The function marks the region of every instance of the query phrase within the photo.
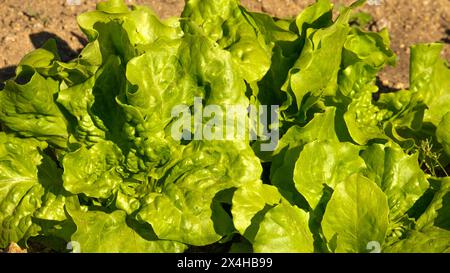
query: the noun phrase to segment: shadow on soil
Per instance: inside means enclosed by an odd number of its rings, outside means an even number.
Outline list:
[[[450,44],[450,29],[446,29],[445,34],[446,32],[446,37],[442,38],[441,41],[447,44]]]
[[[4,82],[9,79],[13,77],[14,77],[15,73],[16,66],[8,66],[6,67],[0,68],[0,90],[3,89],[4,85]]]
[[[32,43],[35,48],[41,48],[47,40],[52,39],[56,40],[58,51],[60,55],[62,61],[68,61],[76,57],[80,52],[72,49],[67,42],[57,35],[53,33],[48,32],[44,32],[34,33],[29,36]],[[72,32],[70,33],[76,37],[83,46],[87,44],[87,40]]]

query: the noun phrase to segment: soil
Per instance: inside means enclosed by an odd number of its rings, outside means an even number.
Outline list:
[[[76,56],[78,52],[86,42],[76,23],[76,15],[94,9],[98,1],[68,0],[0,0],[0,82],[14,76],[15,66],[26,53],[41,46],[49,37],[56,38],[63,59],[68,60]],[[372,14],[374,21],[370,26],[373,31],[387,27],[390,32],[392,46],[399,58],[397,67],[385,69],[380,76],[380,83],[388,88],[395,89],[400,89],[408,87],[409,62],[409,46],[416,43],[441,41],[446,44],[443,55],[448,61],[450,56],[450,0],[369,0],[367,5],[361,9]],[[242,4],[253,11],[265,12],[278,17],[293,17],[315,0],[241,0]],[[179,15],[184,5],[184,0],[127,0],[131,4],[137,3],[148,5],[163,18]],[[336,4],[350,4],[353,0],[332,0]],[[78,5],[69,4],[78,2]]]

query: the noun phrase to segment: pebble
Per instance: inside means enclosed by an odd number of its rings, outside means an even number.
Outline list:
[[[4,36],[3,40],[5,43],[10,42],[14,42],[16,40],[14,36],[9,35],[5,37]]]

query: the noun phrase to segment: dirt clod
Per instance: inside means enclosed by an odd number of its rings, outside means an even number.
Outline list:
[[[27,253],[27,250],[25,249],[23,249],[15,243],[11,243],[6,250],[7,253]]]

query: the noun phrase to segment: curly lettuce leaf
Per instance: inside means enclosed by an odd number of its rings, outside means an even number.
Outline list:
[[[246,11],[243,7],[239,5],[239,1],[233,0],[217,0],[213,1],[205,0],[188,0],[186,4],[181,16],[188,19],[192,23],[201,28],[205,35],[218,44],[222,49],[226,49],[231,55],[243,77],[249,83],[255,82],[261,79],[269,69],[271,64],[271,48],[265,41],[264,36],[260,34],[259,28],[252,16],[252,14]],[[191,26],[184,24],[183,30],[188,33]]]
[[[181,31],[177,23],[175,24],[162,22],[148,7],[140,6],[132,6],[130,10],[123,1],[110,0],[97,4],[97,10],[84,13],[78,16],[77,20],[80,27],[91,43],[98,41],[100,56],[104,63],[110,55],[116,55],[120,56],[127,62],[143,51],[140,48],[152,43],[161,37],[174,38],[181,36]]]
[[[52,144],[59,147],[66,147],[68,138],[67,121],[55,101],[54,97],[59,91],[58,82],[50,78],[46,78],[37,73],[33,68],[26,66],[16,78],[17,79],[7,81],[5,87],[0,93],[0,120],[4,125],[26,137],[34,137],[41,140],[47,141]]]
[[[338,74],[340,66],[342,54],[342,48],[346,40],[349,29],[348,21],[350,10],[345,10],[331,26],[316,30],[311,28],[307,30],[306,40],[300,56],[290,71],[288,81],[283,89],[293,94],[297,105],[297,109],[301,109],[304,102],[304,98],[309,94],[315,99],[324,96],[331,96],[336,95]]]
[[[212,202],[218,192],[259,180],[262,170],[258,160],[248,145],[243,143],[223,142],[193,142],[185,148],[180,161],[174,164],[165,176],[159,183],[161,187],[161,191],[150,194],[146,197],[146,204],[140,211],[138,215],[140,219],[151,224],[158,237],[162,239],[173,240],[193,245],[207,245],[217,241],[222,237],[215,229],[212,217]]]
[[[124,132],[125,114],[121,107],[116,101],[116,97],[123,93],[125,89],[125,82],[124,71],[121,65],[120,59],[116,56],[111,56],[99,70],[90,78],[85,81],[73,86],[64,89],[59,92],[57,100],[66,110],[70,116],[68,119],[71,134],[75,137],[69,142],[79,142],[88,146],[104,140],[110,140],[119,145],[122,149],[126,150],[129,145],[127,140],[124,136]]]
[[[409,90],[402,90],[392,93],[387,93],[381,94],[379,99],[376,103],[377,106],[388,111],[390,116],[384,123],[384,130],[387,136],[388,136],[397,143],[401,145],[405,149],[410,149],[418,145],[419,141],[425,134],[422,132],[424,127],[424,114],[427,107],[416,93]]]
[[[42,152],[48,146],[43,142],[33,139],[23,139],[0,132],[0,243],[0,247],[5,247],[11,242],[19,242],[25,244],[28,238],[39,234],[41,227],[36,219],[51,221],[62,221],[66,219],[64,208],[66,192],[62,189],[61,172],[56,166],[54,162]]]
[[[71,236],[72,242],[78,243],[82,253],[171,253],[182,252],[187,248],[182,243],[160,240],[150,231],[148,227],[137,225],[134,225],[140,228],[136,230],[128,224],[126,212],[118,210],[111,213],[107,213],[99,211],[86,211],[80,208],[73,207],[68,209],[71,217],[76,225],[77,229],[75,233]]]
[[[378,33],[361,31],[357,28],[352,28],[344,44],[342,62],[343,69],[339,72],[339,96],[332,99],[346,108],[344,119],[349,133],[353,140],[360,145],[364,145],[373,139],[385,139],[384,128],[384,121],[390,117],[390,113],[385,109],[380,109],[373,101],[373,93],[377,92],[378,88],[375,84],[376,74],[387,64],[394,65],[396,58],[389,46],[390,43],[388,33],[384,30]]]
[[[64,168],[63,180],[65,189],[74,194],[84,194],[89,197],[96,198],[105,199],[112,195],[116,187],[122,182],[121,169],[121,162],[123,158],[119,148],[111,142],[104,141],[96,144],[88,149],[83,146],[77,150],[64,156],[62,163]]]
[[[249,13],[257,26],[259,31],[264,38],[271,57],[270,69],[265,73],[264,77],[257,82],[257,84],[251,83],[250,86],[252,92],[251,103],[257,105],[281,105],[280,109],[285,109],[290,104],[287,102],[283,105],[287,98],[285,93],[281,89],[287,78],[289,70],[293,66],[299,55],[301,47],[301,40],[297,33],[291,28],[292,22],[288,20],[275,19],[268,15],[260,13]]]
[[[428,107],[427,111],[425,113],[424,121],[438,126],[443,116],[447,113],[450,108],[450,70],[445,60],[439,57],[444,45],[437,43],[433,43],[431,44],[419,44],[411,47],[410,89],[414,92],[418,92],[422,98],[424,102]]]
[[[101,64],[101,60],[98,59],[98,43],[92,43],[86,46],[78,57],[68,62],[62,62],[58,53],[57,44],[55,39],[49,39],[43,46],[25,55],[21,60],[16,70],[16,74],[19,75],[30,67],[36,70],[40,75],[62,81],[63,85],[71,86],[84,81],[93,75]]]

